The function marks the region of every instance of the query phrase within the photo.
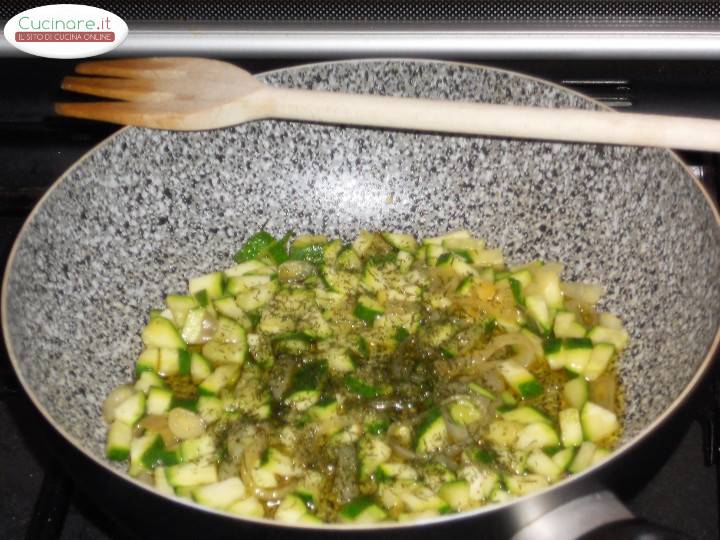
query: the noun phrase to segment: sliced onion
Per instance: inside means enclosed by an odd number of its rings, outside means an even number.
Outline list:
[[[616,379],[609,373],[604,373],[590,383],[590,398],[592,402],[608,410],[613,411],[615,410],[616,395]]]
[[[168,417],[168,426],[171,432],[178,438],[183,440],[197,437],[203,434],[205,430],[204,424],[200,416],[184,408],[176,407],[169,412]]]
[[[297,481],[292,481],[284,486],[270,489],[255,487],[254,494],[260,501],[278,501],[284,498],[288,494],[294,490],[297,485]]]
[[[134,393],[134,387],[130,384],[124,384],[116,388],[108,395],[103,404],[102,411],[103,418],[108,424],[113,422],[115,417],[115,411],[120,404]]]
[[[147,415],[140,421],[139,425],[144,428],[157,433],[161,436],[166,447],[172,448],[178,443],[177,438],[169,428],[168,423],[168,419],[166,416],[158,415]]]
[[[532,363],[535,358],[535,354],[536,348],[527,336],[520,333],[514,332],[496,336],[481,352],[488,358],[506,347],[511,346],[515,348],[515,354],[510,359],[526,368]]]
[[[572,282],[561,282],[561,290],[564,294],[582,302],[592,305],[596,304],[604,294],[604,290],[600,285]]]
[[[622,321],[616,316],[610,313],[604,312],[599,314],[599,322],[602,326],[613,329],[622,330],[623,328]]]
[[[407,460],[413,460],[417,457],[416,454],[406,448],[403,447],[397,443],[390,441],[389,445],[393,451],[397,456]]]
[[[469,433],[466,427],[456,424],[449,418],[447,416],[445,412],[442,413],[444,417],[449,441],[454,444],[461,443],[465,442],[470,439]]]

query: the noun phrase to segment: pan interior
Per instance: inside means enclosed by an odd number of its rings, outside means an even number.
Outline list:
[[[182,291],[189,277],[230,264],[232,253],[249,234],[263,228],[279,234],[289,229],[353,238],[360,229],[390,229],[428,236],[465,227],[505,250],[512,262],[538,258],[566,262],[565,278],[595,281],[608,288],[604,306],[622,317],[633,339],[619,369],[626,396],[624,443],[659,416],[685,388],[710,348],[719,323],[720,236],[713,212],[692,178],[671,154],[661,150],[460,137],[265,121],[200,134],[126,129],[91,153],[65,176],[35,213],[19,239],[7,273],[6,336],[22,379],[55,424],[101,460],[106,430],[99,413],[103,399],[114,386],[131,379],[133,363],[141,348],[139,333],[149,309],[159,307],[166,293]],[[275,72],[264,79],[280,86],[556,107],[596,107],[586,99],[550,84],[509,73],[462,65],[433,62],[391,60],[316,65]]]

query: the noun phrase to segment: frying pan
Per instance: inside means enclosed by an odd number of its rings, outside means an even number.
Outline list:
[[[60,436],[60,458],[100,504],[131,523],[141,535],[183,537],[252,535],[274,537],[337,535],[412,537],[462,534],[508,536],[520,530],[518,538],[574,538],[590,531],[631,535],[637,524],[616,498],[598,487],[635,481],[634,463],[650,460],[670,418],[679,411],[710,366],[720,335],[720,231],[718,214],[702,186],[672,152],[655,149],[448,136],[270,121],[209,132],[181,133],[125,128],[88,153],[56,182],[29,217],[15,243],[4,276],[2,301],[3,329],[11,361],[27,394]],[[465,227],[503,249],[511,262],[539,258],[565,262],[565,278],[602,283],[607,289],[603,307],[621,315],[632,338],[618,371],[626,400],[620,448],[607,461],[541,492],[512,501],[425,522],[357,528],[335,525],[320,529],[228,516],[180,499],[168,499],[126,475],[121,465],[107,463],[103,456],[105,429],[99,410],[109,390],[131,378],[146,313],[172,291],[182,291],[189,277],[229,264],[232,252],[252,233],[263,228],[278,234],[289,229],[352,238],[361,228],[397,230],[425,236]],[[262,77],[272,85],[553,107],[600,107],[587,98],[549,83],[504,71],[462,64],[409,60],[380,60],[317,64],[267,73]]]

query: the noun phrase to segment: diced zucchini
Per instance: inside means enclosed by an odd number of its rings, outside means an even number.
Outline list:
[[[505,361],[500,363],[498,368],[500,373],[511,388],[524,398],[531,398],[542,394],[543,388],[537,379],[526,369],[513,361]]]
[[[468,384],[469,389],[479,396],[484,397],[490,400],[495,400],[495,395],[485,388],[475,383],[472,382]]]
[[[270,246],[272,246],[276,241],[274,237],[265,231],[260,231],[250,237],[242,247],[242,248],[235,253],[234,260],[238,263],[242,263],[251,260],[256,259],[264,254]]]
[[[338,516],[341,521],[347,523],[375,523],[384,520],[387,516],[384,510],[375,503],[373,499],[367,496],[360,496],[343,506],[340,510]]]
[[[159,371],[163,376],[185,375],[190,373],[190,355],[188,351],[184,349],[178,349],[164,348],[160,350]]]
[[[206,343],[202,349],[202,353],[205,358],[215,365],[225,364],[242,365],[246,359],[247,351],[247,345],[245,342],[241,343],[224,343],[213,340]]]
[[[142,391],[137,391],[120,403],[115,410],[115,420],[130,425],[134,425],[145,414],[146,396]]]
[[[212,367],[208,361],[199,353],[193,352],[190,357],[190,373],[194,383],[199,384],[212,374]]]
[[[533,319],[545,332],[549,332],[552,327],[553,319],[550,309],[544,297],[539,295],[528,295],[525,299],[526,308],[528,313]]]
[[[288,496],[287,494],[278,507],[275,513],[275,519],[284,523],[299,523],[308,513],[308,509],[306,504],[302,497],[295,493],[290,493]]]
[[[478,273],[476,269],[474,268],[460,257],[458,256],[451,256],[450,264],[449,265],[451,269],[457,276],[461,277],[476,276]]]
[[[235,301],[240,308],[246,312],[251,312],[267,304],[274,296],[278,288],[277,281],[273,280],[263,286],[259,286],[249,291],[238,294],[235,298]]]
[[[315,420],[324,420],[336,417],[338,413],[337,414],[338,402],[334,399],[324,399],[319,401],[310,407],[307,412],[309,417]]]
[[[189,280],[188,288],[191,295],[195,298],[205,290],[206,298],[210,300],[221,297],[223,294],[223,286],[224,276],[222,272],[216,272],[194,278]]]
[[[264,369],[271,369],[275,361],[270,341],[263,334],[248,334],[247,336],[248,348],[249,352],[257,365],[258,365]]]
[[[564,470],[549,456],[539,449],[534,449],[528,456],[526,464],[528,469],[532,472],[540,475],[551,481],[558,479]]]
[[[296,410],[301,411],[307,410],[312,405],[319,400],[322,386],[327,374],[327,362],[320,360],[316,360],[305,364],[295,371],[291,380],[289,388],[286,393],[284,399],[286,403]]]
[[[171,312],[174,324],[179,328],[182,328],[185,322],[188,313],[192,308],[196,306],[196,301],[191,296],[181,295],[168,295],[165,302],[167,307]]]
[[[186,348],[186,344],[181,337],[173,323],[164,317],[158,317],[149,321],[149,322],[142,332],[142,340],[146,347],[159,349],[164,348]]]
[[[559,274],[544,266],[534,270],[534,281],[544,298],[549,308],[556,310],[563,308],[563,296],[561,290]]]
[[[142,373],[144,371],[158,371],[159,357],[159,349],[152,347],[143,350],[139,356],[136,363],[136,374]]]
[[[367,231],[361,231],[353,242],[352,248],[359,257],[365,257],[366,253],[370,250],[375,240],[375,234],[371,233]]]
[[[224,271],[225,276],[232,277],[241,276],[247,274],[265,274],[267,270],[274,271],[271,267],[257,260],[248,260],[232,267]]]
[[[444,447],[447,443],[447,428],[441,412],[439,408],[434,408],[425,413],[416,430],[415,451],[421,454],[434,452]]]
[[[413,254],[402,250],[397,253],[396,262],[398,269],[401,274],[405,274],[410,271],[414,262]]]
[[[223,404],[221,400],[216,397],[209,395],[199,395],[197,402],[197,411],[207,426],[219,420],[223,412]]]
[[[285,477],[296,476],[298,472],[293,463],[291,458],[274,448],[268,448],[262,453],[258,470],[262,472]]]
[[[544,476],[536,474],[528,474],[523,476],[517,475],[509,475],[504,477],[504,482],[509,492],[515,495],[525,495],[539,490],[548,486],[548,482]]]
[[[338,255],[336,261],[337,266],[342,269],[351,272],[360,270],[362,266],[362,262],[361,260],[353,249],[348,247],[343,249]]]
[[[243,516],[258,517],[264,517],[264,507],[258,499],[254,497],[249,497],[249,498],[238,501],[229,506],[226,510],[231,513]]]
[[[173,395],[171,390],[167,388],[155,387],[151,387],[148,392],[146,404],[147,415],[161,415],[167,413],[171,407]]]
[[[483,416],[479,409],[471,402],[465,399],[458,399],[450,404],[448,408],[449,415],[454,422],[460,425],[466,425],[474,423],[480,420]]]
[[[215,447],[213,439],[210,435],[206,434],[199,437],[183,440],[180,444],[180,453],[183,462],[187,462],[211,455],[215,452]]]
[[[184,324],[182,328],[182,339],[189,344],[197,344],[203,342],[203,335],[205,332],[205,322],[214,319],[209,313],[207,307],[199,306],[189,310],[186,316]]]
[[[443,484],[438,491],[438,495],[453,509],[458,511],[466,509],[471,506],[470,489],[469,483],[465,480],[456,480]]]
[[[565,352],[560,339],[550,339],[543,345],[543,352],[550,368],[556,370],[564,368],[566,363],[565,360]]]
[[[274,278],[274,276],[268,275],[261,275],[247,274],[249,275],[238,276],[229,278],[226,285],[226,290],[227,294],[234,296],[239,294],[248,292],[258,287],[265,286],[271,282]]]
[[[164,380],[157,373],[150,371],[143,371],[140,375],[135,385],[135,389],[147,394],[152,387],[164,387]]]
[[[161,437],[157,433],[149,432],[147,434],[137,438],[132,439],[130,446],[130,463],[129,472],[131,476],[136,476],[147,468],[144,462],[146,455],[155,449],[161,447],[162,443]]]
[[[560,443],[557,433],[553,427],[544,422],[542,423],[535,423],[526,425],[519,433],[515,443],[515,447],[520,450],[527,450],[549,448],[557,447]]]
[[[116,419],[111,425],[108,431],[106,449],[106,457],[111,460],[118,461],[122,461],[128,458],[130,454],[130,450],[132,439],[132,426]]]
[[[583,373],[590,359],[592,352],[592,342],[586,338],[569,338],[564,340],[563,344],[565,368],[571,372],[579,375]]]
[[[615,352],[615,346],[608,343],[598,343],[593,347],[589,361],[585,367],[584,374],[587,379],[592,381],[598,378],[607,368]]]
[[[388,460],[392,454],[392,449],[379,438],[366,436],[360,441],[358,453],[360,461],[359,475],[361,479],[367,478],[375,472],[378,466]]]
[[[341,241],[337,239],[327,243],[323,247],[323,262],[327,264],[334,264],[339,254],[343,250],[343,245]]]
[[[412,253],[417,249],[417,243],[415,239],[412,235],[386,232],[382,232],[382,236],[389,244],[397,249]]]
[[[436,266],[439,260],[443,255],[448,254],[448,251],[440,245],[428,244],[430,245],[425,246],[425,261],[428,266]]]
[[[515,407],[517,404],[517,400],[514,396],[510,391],[504,391],[500,393],[499,397],[501,401],[503,406],[508,407]]]
[[[332,336],[333,332],[332,328],[322,315],[320,311],[316,310],[310,310],[304,313],[298,325],[298,330],[307,336],[316,340],[324,339]]]
[[[399,497],[402,501],[407,509],[412,512],[420,512],[428,510],[447,510],[447,504],[444,499],[440,498],[433,490],[421,484],[416,483],[408,485],[407,489],[402,489],[399,493]]]
[[[174,496],[175,494],[173,487],[169,484],[167,480],[165,467],[159,466],[153,470],[154,487],[157,491],[165,495],[170,496]]]
[[[583,433],[586,439],[590,441],[595,442],[605,439],[618,430],[619,424],[616,416],[613,412],[593,403],[588,401],[583,407],[580,413],[580,417]]]
[[[500,421],[493,421],[488,427],[488,431],[486,435],[486,439],[495,445],[503,447],[509,447],[514,445],[523,426],[515,422],[513,422],[498,420]]]
[[[365,265],[362,278],[362,284],[366,290],[376,293],[380,291],[385,291],[389,288],[380,269],[373,264],[369,263]]]
[[[355,366],[352,358],[349,352],[346,348],[331,348],[321,354],[327,360],[330,371],[337,373],[346,373],[354,370]]]
[[[483,249],[478,251],[477,256],[474,261],[474,265],[482,267],[499,267],[503,266],[504,262],[503,254],[501,249]]]
[[[558,417],[561,433],[562,444],[567,447],[573,447],[580,446],[583,441],[583,432],[578,409],[574,408],[570,408],[560,411]]]
[[[564,384],[563,391],[563,395],[568,404],[576,409],[580,410],[589,398],[589,387],[587,381],[582,377],[576,377]]]
[[[573,312],[557,312],[554,322],[554,334],[560,338],[581,338],[585,336],[587,332],[585,328],[577,319],[576,315]]]
[[[528,269],[523,270],[512,273],[510,277],[515,280],[519,282],[522,288],[526,287],[531,283],[532,279],[532,274]]]
[[[436,509],[432,509],[423,511],[415,512],[403,512],[397,515],[397,522],[401,523],[412,522],[416,522],[422,520],[428,520],[436,517],[442,515],[441,511]],[[447,511],[449,507],[445,506],[442,510]]]
[[[555,453],[552,457],[553,460],[560,469],[564,471],[568,469],[574,458],[575,454],[575,448],[564,448]]]
[[[246,316],[244,312],[237,304],[234,297],[226,297],[217,299],[213,302],[213,306],[216,312],[235,321],[244,321]]]
[[[243,497],[246,491],[243,482],[237,477],[232,477],[221,481],[197,487],[192,490],[192,496],[195,501],[208,507],[222,509],[226,508]]]
[[[629,340],[629,335],[625,330],[608,328],[601,326],[596,326],[587,334],[594,344],[603,343],[607,343],[611,344],[619,351],[625,348]]]
[[[500,481],[499,475],[491,469],[486,467],[468,466],[459,471],[459,476],[467,481],[469,485],[469,496],[474,501],[482,501],[488,499],[497,488]]]
[[[184,463],[171,466],[166,469],[166,476],[169,484],[175,487],[192,487],[207,484],[211,484],[218,481],[217,468],[215,464]]]
[[[568,470],[573,473],[578,473],[587,468],[592,464],[592,460],[597,446],[592,442],[587,441],[582,443],[582,444],[577,451],[574,458],[569,467]]]
[[[367,296],[363,295],[358,298],[354,313],[357,318],[364,321],[369,325],[372,326],[377,318],[385,312],[384,307],[375,300]]]
[[[424,337],[424,340],[432,347],[439,347],[456,333],[456,329],[451,323],[439,323],[441,324],[436,324],[430,327]]]
[[[517,408],[502,412],[502,416],[504,420],[515,422],[522,424],[543,423],[551,424],[550,418],[534,407],[528,406],[522,406]]]
[[[199,385],[198,390],[201,395],[216,395],[225,387],[236,382],[240,372],[240,369],[238,365],[221,365],[214,370],[212,374],[208,377]]]
[[[457,230],[438,236],[425,238],[423,241],[424,244],[433,245],[443,245],[449,241],[466,240],[473,240],[473,242],[476,242],[472,237],[471,233],[466,230]],[[480,244],[479,248],[482,249],[484,246],[484,244]]]
[[[376,477],[385,479],[390,478],[400,480],[416,481],[418,477],[417,471],[412,466],[402,463],[381,463],[376,470]]]
[[[591,465],[595,465],[603,461],[608,458],[611,452],[605,448],[597,448],[593,456],[592,460]]]
[[[223,316],[217,318],[215,334],[213,336],[213,340],[223,343],[236,344],[246,347],[246,334],[244,328],[234,320]]]

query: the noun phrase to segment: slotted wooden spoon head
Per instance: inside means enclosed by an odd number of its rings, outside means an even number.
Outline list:
[[[85,62],[76,66],[76,72],[82,76],[69,76],[62,81],[62,89],[122,101],[82,102],[56,103],[55,110],[59,115],[130,125],[177,130],[196,130],[226,127],[266,116],[267,104],[262,93],[267,87],[246,71],[230,63],[207,59],[178,57],[111,60]]]

